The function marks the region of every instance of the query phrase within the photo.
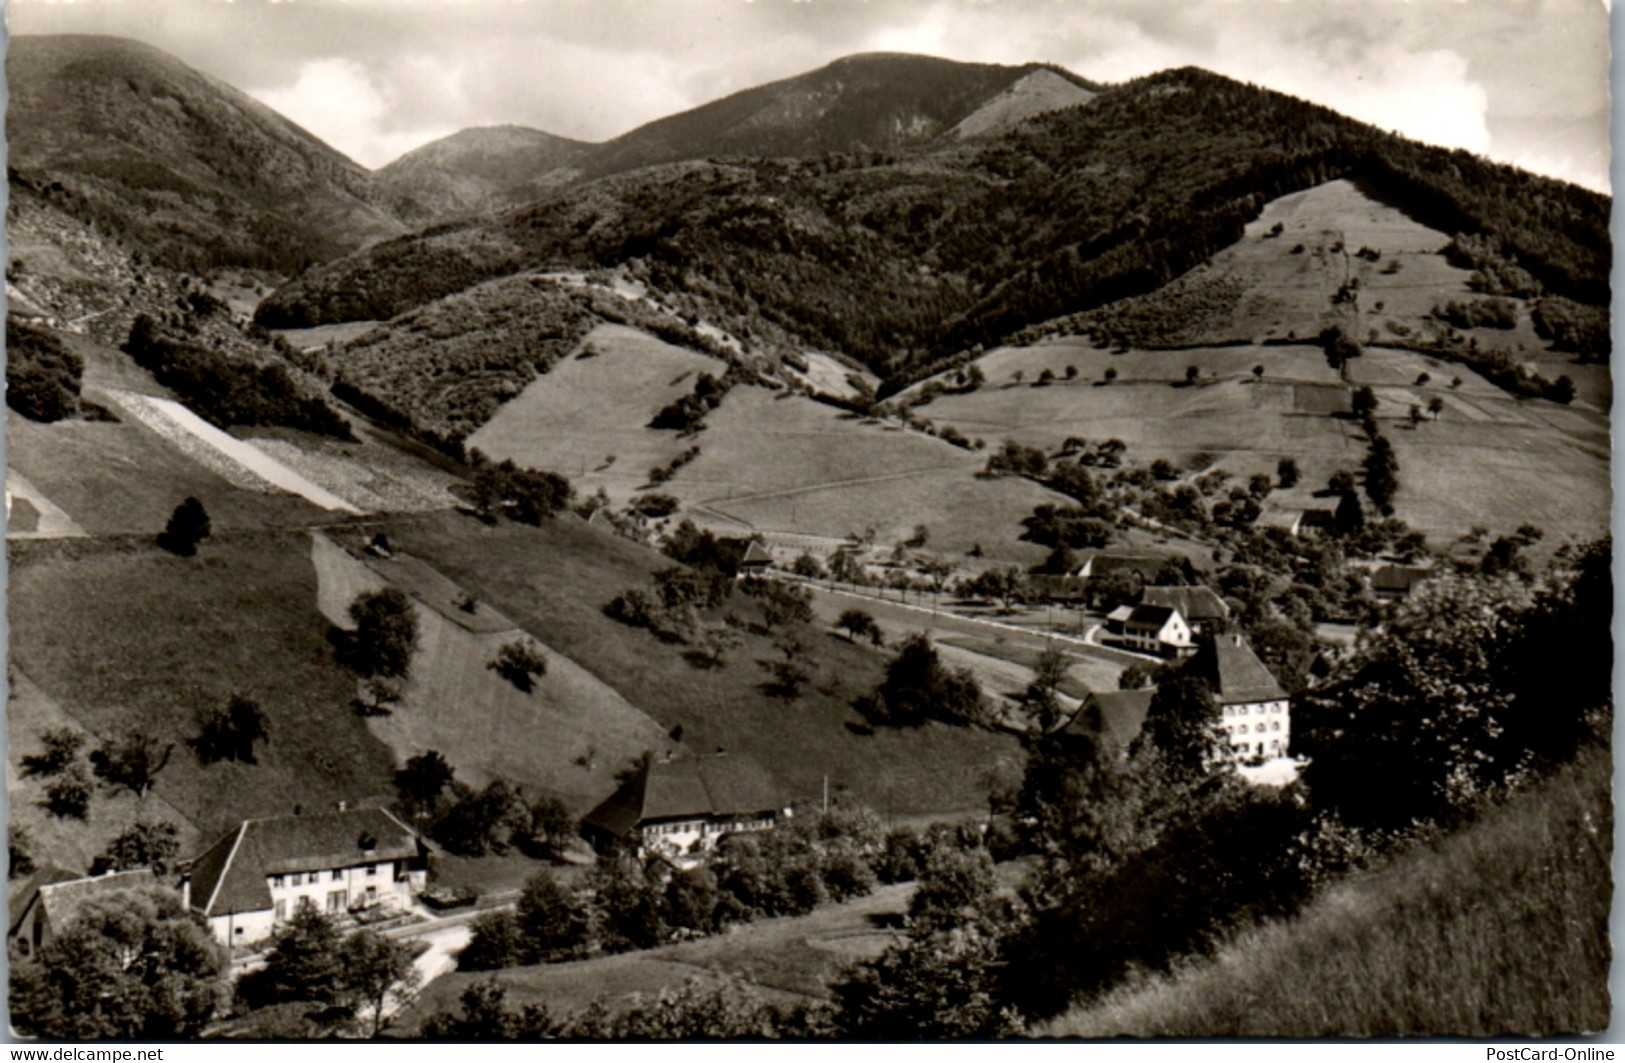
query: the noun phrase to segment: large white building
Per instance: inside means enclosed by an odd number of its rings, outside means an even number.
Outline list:
[[[1238,757],[1250,759],[1287,756],[1290,743],[1290,700],[1276,679],[1239,634],[1222,634],[1203,644],[1184,669],[1187,674],[1199,675],[1207,680],[1222,714],[1222,724],[1231,747]]]
[[[246,820],[193,861],[182,888],[185,904],[203,914],[216,938],[231,947],[262,941],[303,907],[338,916],[363,908],[407,909],[426,884],[427,849],[411,829],[385,809],[342,810],[330,812]]]

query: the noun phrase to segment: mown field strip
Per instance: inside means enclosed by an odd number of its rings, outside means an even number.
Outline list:
[[[300,496],[325,509],[360,514],[362,510],[296,472],[252,444],[229,435],[172,400],[110,390],[109,394],[135,417],[176,444],[180,449],[236,486],[254,490],[266,490],[265,486]]]

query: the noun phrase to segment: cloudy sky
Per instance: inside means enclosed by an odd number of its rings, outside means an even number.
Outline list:
[[[1608,188],[1608,11],[1602,0],[279,0],[9,0],[10,33],[103,32],[142,39],[256,96],[361,162],[375,168],[420,144],[468,126],[515,123],[594,142],[751,85],[803,72],[855,51],[891,50],[998,63],[1050,60],[1096,81],[1116,81],[1188,63],[1311,99],[1383,127],[1603,189]]]

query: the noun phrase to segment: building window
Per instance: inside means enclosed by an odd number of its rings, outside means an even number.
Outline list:
[[[234,932],[235,936],[244,936],[244,928],[240,927],[235,927]]]
[[[329,891],[327,901],[327,910],[331,913],[341,913],[346,909],[348,899],[347,890]]]
[[[369,877],[375,877],[377,873],[377,866],[375,865],[368,865],[366,869],[366,875]]]
[[[294,873],[290,875],[290,886],[297,887],[302,885],[303,879],[302,873]]]
[[[342,869],[333,869],[330,877],[331,881],[343,881],[344,873]]]
[[[297,912],[308,912],[314,910],[315,906],[314,900],[309,895],[301,896],[297,899]]]
[[[286,900],[276,900],[274,910],[274,920],[277,922],[282,922],[286,920]]]
[[[274,875],[270,877],[270,884],[271,888],[276,889],[284,888],[284,876],[280,875]]]
[[[365,900],[368,905],[376,903],[377,897],[377,890],[376,886],[368,885],[365,891]]]

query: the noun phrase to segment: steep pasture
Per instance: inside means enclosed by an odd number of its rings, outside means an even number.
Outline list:
[[[325,511],[295,496],[259,492],[236,487],[176,449],[168,440],[138,422],[72,421],[38,424],[13,415],[6,418],[6,462],[92,535],[157,535],[175,508],[188,495],[201,499],[217,530],[299,525],[322,519]]]
[[[537,528],[504,522],[491,528],[449,513],[392,522],[389,538],[397,547],[425,560],[562,655],[567,656],[667,728],[683,726],[683,744],[698,751],[721,747],[751,756],[769,769],[789,799],[813,800],[821,793],[824,777],[862,803],[897,814],[953,811],[984,806],[986,793],[978,777],[989,765],[1021,757],[1018,743],[1007,736],[937,724],[864,734],[850,703],[878,683],[885,655],[831,635],[815,634],[807,640],[812,682],[796,700],[777,698],[762,689],[768,675],[758,663],[779,656],[767,637],[750,632],[719,668],[698,667],[684,658],[685,647],[664,644],[647,632],[626,627],[602,615],[602,606],[624,589],[645,584],[651,573],[671,563],[649,550],[564,517]],[[724,607],[750,620],[756,612],[750,600],[737,595]]]
[[[38,736],[48,730],[65,728],[86,735],[84,752],[95,748],[99,740],[17,667],[10,669],[6,718],[7,734],[6,789],[9,824],[26,830],[32,842],[31,853],[37,864],[55,866],[69,871],[87,872],[94,858],[104,850],[107,843],[139,818],[175,824],[183,852],[194,852],[199,838],[194,824],[155,792],[139,798],[127,791],[111,792],[98,788],[85,821],[53,817],[41,804],[49,779],[21,777],[20,759],[41,749]]]
[[[334,623],[349,627],[347,607],[357,594],[392,584],[415,595],[420,639],[403,701],[388,715],[367,718],[373,733],[389,745],[400,763],[431,748],[444,754],[463,781],[479,785],[498,777],[559,796],[581,814],[614,788],[614,770],[646,750],[668,745],[663,728],[573,661],[555,652],[543,650],[548,670],[530,693],[522,692],[487,668],[503,646],[523,636],[513,623],[483,603],[467,614],[410,578],[401,578],[396,562],[371,563],[359,560],[319,533],[313,535],[312,556],[321,584],[319,599],[324,614]]]
[[[1406,854],[1385,868],[1335,884],[1298,917],[1243,932],[1210,960],[1193,962],[1169,975],[1135,979],[1096,1002],[1080,1006],[1038,1032],[1067,1037],[1271,1037],[1544,1036],[1605,1030],[1611,1018],[1609,993],[1612,809],[1609,798],[1610,768],[1607,755],[1592,754],[1433,847]]]
[[[255,698],[268,720],[269,739],[257,748],[258,764],[201,764],[184,744],[179,745],[153,791],[209,836],[246,816],[269,815],[389,797],[393,757],[353,712],[354,678],[336,664],[326,636],[330,624],[316,609],[316,582],[307,535],[302,531],[218,532],[190,559],[177,558],[143,541],[70,540],[9,543],[11,652],[15,664],[86,729],[104,737],[139,728],[180,744],[199,733],[198,714],[222,707],[237,692]]]
[[[639,331],[616,325],[601,325],[590,331],[574,354],[563,359],[497,410],[494,416],[469,437],[466,445],[497,459],[510,458],[524,466],[554,470],[569,475],[581,490],[588,493],[603,485],[616,500],[624,500],[646,482],[650,467],[663,466],[696,440],[679,440],[675,432],[645,427],[659,410],[693,389],[695,377],[706,371],[719,378],[727,367],[720,360],[672,346]]]

